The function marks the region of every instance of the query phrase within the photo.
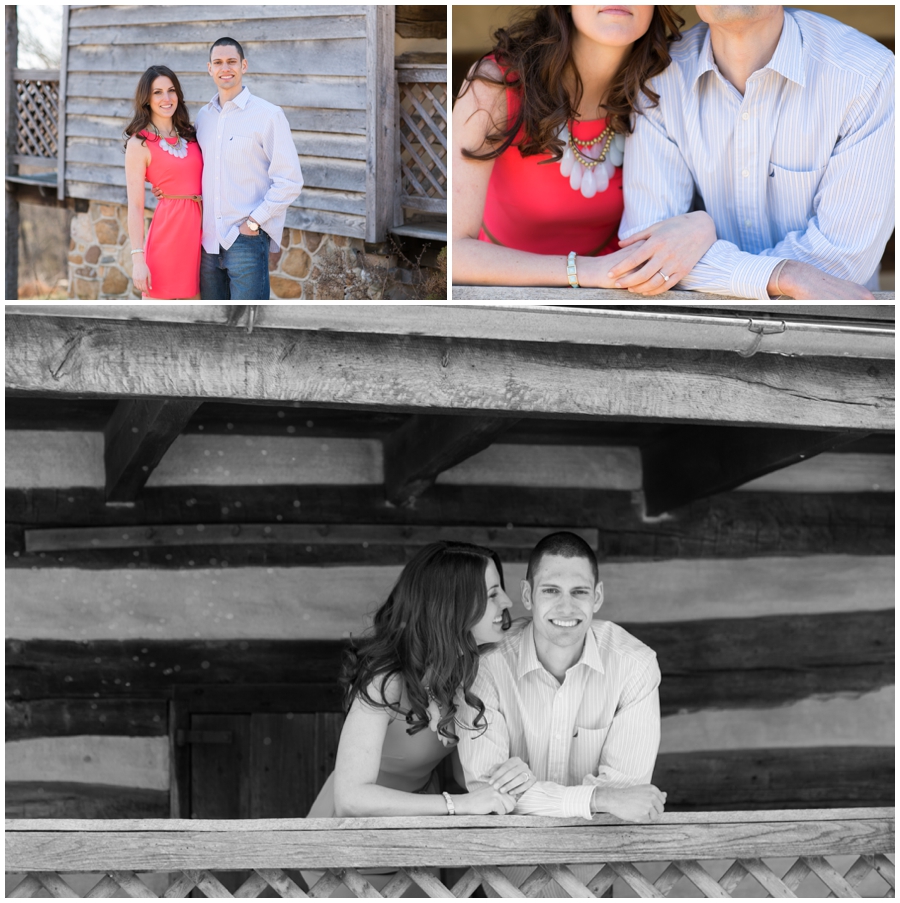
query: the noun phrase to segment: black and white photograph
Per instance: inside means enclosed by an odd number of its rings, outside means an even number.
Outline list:
[[[6,896],[47,898],[460,897],[890,897],[894,896],[895,692],[894,306],[890,304],[442,304],[353,302],[244,305],[141,303],[45,304],[33,299],[5,304],[6,642]],[[124,24],[102,26],[110,43]]]

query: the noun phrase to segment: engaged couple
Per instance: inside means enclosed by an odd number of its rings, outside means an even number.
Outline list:
[[[696,6],[701,23],[680,35],[684,20],[668,6],[542,6],[510,28],[496,31],[494,49],[471,68],[453,110],[453,281],[457,284],[620,288],[651,296],[677,287],[756,299],[871,300],[884,250],[894,226],[894,55],[876,41],[822,14],[776,6]]]
[[[288,207],[299,195],[304,183],[288,123],[281,108],[252,94],[241,82],[248,65],[241,44],[231,37],[222,37],[212,45],[207,66],[218,92],[199,112],[195,126],[191,124],[177,75],[165,66],[152,66],[142,75],[136,91],[134,116],[124,132],[129,234],[132,246],[134,286],[148,299],[196,299],[211,300],[269,300],[269,253],[278,253]],[[150,182],[159,201],[146,237],[144,233],[145,182]]]

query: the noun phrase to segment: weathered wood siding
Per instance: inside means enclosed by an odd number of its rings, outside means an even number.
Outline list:
[[[390,30],[380,41],[392,56],[393,13],[374,18],[376,8],[362,5],[334,6],[231,6],[212,15],[209,6],[72,6],[69,13],[66,113],[66,194],[71,197],[126,203],[122,131],[132,116],[134,91],[141,74],[152,64],[165,64],[178,74],[192,121],[216,91],[206,69],[209,47],[218,37],[229,36],[241,42],[249,65],[243,83],[255,94],[284,108],[304,174],[304,189],[287,213],[287,227],[366,238],[368,134],[388,96],[368,90],[367,73],[375,63],[367,32]],[[370,219],[388,198],[369,198]],[[156,207],[148,190],[146,206]]]
[[[123,814],[123,799],[134,816],[166,808],[164,776],[168,767],[166,703],[175,685],[310,684],[306,711],[338,709],[334,682],[342,641],[363,629],[409,556],[414,531],[444,524],[500,549],[517,615],[531,529],[579,528],[599,548],[607,600],[602,613],[656,648],[662,669],[663,740],[656,777],[674,807],[717,808],[890,804],[893,797],[894,676],[893,455],[829,453],[652,522],[640,513],[641,463],[637,448],[582,445],[497,444],[443,474],[414,510],[383,507],[381,441],[304,435],[285,407],[281,435],[187,433],[175,441],[135,509],[106,509],[103,504],[102,436],[91,432],[13,430],[7,432],[7,770],[9,814]],[[249,552],[222,539],[221,525],[234,523],[332,524],[336,535]],[[103,546],[56,553],[45,527],[78,531],[88,524],[118,527],[123,535],[95,541]],[[182,547],[148,548],[137,527],[180,523],[193,537]],[[102,782],[123,788],[118,796],[97,788],[99,761],[106,763]],[[368,524],[372,541],[353,541],[352,524]],[[409,538],[378,533],[408,525]],[[38,774],[48,783],[40,798],[34,794]],[[218,529],[209,547],[196,537]]]

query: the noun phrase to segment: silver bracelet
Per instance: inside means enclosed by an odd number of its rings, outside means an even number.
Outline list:
[[[452,798],[448,792],[443,792],[442,794],[445,799],[448,811],[448,815],[454,816],[456,813],[454,804]]]

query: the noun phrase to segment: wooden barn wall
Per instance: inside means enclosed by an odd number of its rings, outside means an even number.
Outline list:
[[[305,180],[303,192],[287,212],[286,227],[364,238],[366,221],[367,25],[366,6],[234,6],[212,12],[209,6],[72,6],[69,20],[66,113],[66,194],[71,197],[126,203],[122,132],[133,114],[133,96],[140,75],[152,64],[167,64],[178,75],[192,122],[216,91],[206,68],[209,47],[218,37],[231,36],[241,42],[249,65],[243,83],[255,94],[283,108],[290,126]],[[153,209],[157,203],[148,189],[145,204]]]
[[[499,443],[446,473],[413,511],[385,510],[384,519],[353,539],[350,530],[382,489],[382,450],[380,441],[303,435],[290,425],[281,436],[188,433],[178,438],[156,470],[137,509],[103,509],[102,433],[11,429],[6,435],[7,525],[7,815],[133,816],[169,814],[172,766],[168,708],[175,685],[233,686],[309,684],[306,711],[336,712],[340,706],[334,682],[342,642],[363,630],[416,543],[437,534],[436,523],[498,548],[504,560],[508,589],[520,616],[519,588],[533,531],[575,527],[599,549],[607,600],[601,615],[624,625],[656,650],[662,667],[662,743],[655,781],[669,792],[669,807],[709,809],[893,804],[894,662],[893,454],[826,454],[654,522],[640,515],[641,458],[636,448]],[[120,534],[77,552],[28,551],[24,535],[39,550],[44,528],[72,529],[105,519]],[[252,552],[223,536],[221,526],[262,522],[276,529],[317,524],[307,545],[289,537]],[[182,531],[184,545],[148,546],[144,537],[166,525]]]

